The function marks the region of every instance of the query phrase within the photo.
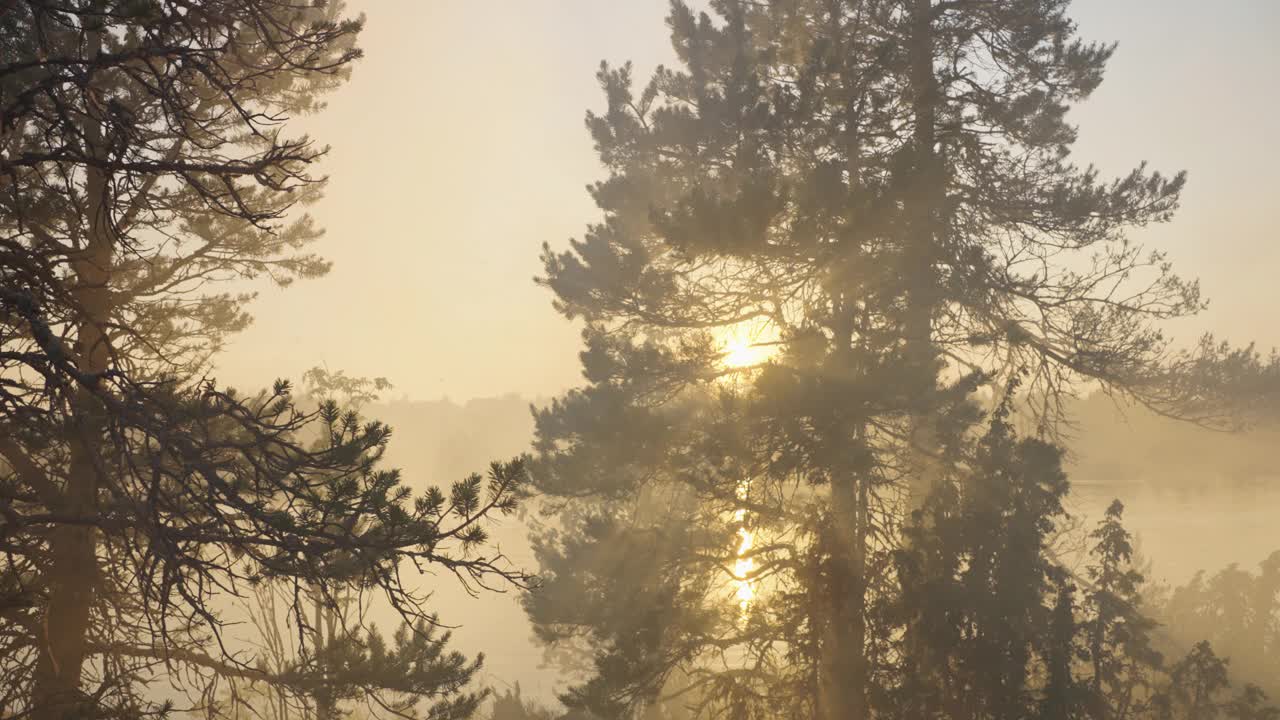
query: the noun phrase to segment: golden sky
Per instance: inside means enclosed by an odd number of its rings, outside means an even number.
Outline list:
[[[664,23],[666,0],[505,0],[493,4],[454,0],[349,0],[352,9],[366,13],[365,58],[323,114],[295,124],[333,149],[322,170],[332,176],[328,194],[312,212],[329,233],[315,248],[336,264],[329,276],[281,291],[264,285],[252,311],[258,320],[218,359],[218,379],[249,390],[320,364],[357,375],[386,376],[409,398],[470,398],[503,394],[552,395],[578,382],[578,330],[552,311],[549,294],[533,284],[541,242],[562,247],[598,216],[583,187],[601,175],[583,121],[584,110],[602,105],[593,74],[600,60],[634,61],[642,79],[655,64],[672,59]],[[1280,243],[1275,242],[1280,146],[1276,77],[1280,70],[1280,4],[1272,0],[1076,0],[1073,11],[1086,38],[1121,43],[1103,86],[1071,116],[1082,127],[1077,159],[1116,175],[1147,159],[1156,169],[1191,171],[1183,209],[1174,222],[1137,233],[1137,240],[1166,249],[1182,274],[1199,277],[1212,306],[1202,317],[1173,326],[1187,340],[1208,329],[1237,341],[1279,345]]]

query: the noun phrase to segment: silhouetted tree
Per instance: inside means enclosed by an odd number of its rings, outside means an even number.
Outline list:
[[[204,709],[205,716],[231,719],[258,718],[265,720],[393,716],[456,720],[472,717],[488,693],[469,688],[484,658],[469,659],[447,648],[452,634],[439,628],[434,617],[419,621],[415,627],[403,625],[387,639],[376,627],[351,622],[346,614],[335,612],[332,634],[300,633],[288,626],[285,610],[290,605],[286,594],[275,587],[264,585],[257,587],[250,618],[256,632],[255,675],[226,679],[217,700]]]
[[[1080,699],[1071,668],[1077,642],[1068,573],[1051,558],[1050,541],[1065,513],[1061,504],[1068,487],[1059,449],[1040,441],[1014,438],[1002,407],[969,458],[957,457],[946,463],[941,481],[904,531],[909,542],[896,555],[901,586],[902,676],[894,717],[998,718],[1073,717]]]
[[[1280,717],[1280,707],[1265,704],[1268,698],[1265,692],[1257,686],[1252,684],[1246,684],[1239,696],[1229,701],[1224,708],[1225,715],[1234,720],[1274,720]]]
[[[7,710],[43,719],[152,712],[140,686],[160,675],[199,694],[211,691],[213,679],[276,681],[227,644],[217,597],[264,583],[382,595],[411,622],[431,617],[399,578],[402,561],[446,568],[468,582],[494,577],[522,578],[482,550],[485,515],[512,509],[523,472],[519,463],[497,466],[489,484],[479,477],[413,496],[395,471],[379,467],[390,430],[351,416],[326,420],[329,441],[320,450],[309,447],[319,415],[296,407],[286,383],[251,398],[217,388],[200,376],[225,336],[247,325],[246,295],[216,290],[218,281],[265,276],[279,284],[324,273],[328,264],[302,250],[320,231],[295,210],[317,199],[323,183],[310,169],[324,150],[283,132],[289,116],[321,108],[321,97],[347,77],[361,21],[343,17],[340,3],[228,0],[193,3],[170,0],[19,0],[0,7],[0,501],[0,643],[0,701]],[[417,636],[403,651],[424,654],[440,637]],[[294,593],[293,620],[303,618],[302,593]]]
[[[1082,629],[1085,636],[1087,658],[1090,666],[1091,716],[1102,719],[1117,720],[1142,715],[1146,710],[1152,691],[1152,673],[1162,665],[1164,659],[1152,646],[1152,633],[1157,623],[1145,614],[1142,596],[1144,577],[1134,565],[1132,538],[1121,523],[1124,507],[1117,499],[1107,509],[1104,518],[1090,536],[1095,542],[1090,553],[1092,562],[1087,569],[1088,587],[1085,604],[1088,615]]]
[[[295,584],[265,582],[256,587],[247,611],[255,632],[256,666],[268,679],[246,688],[229,682],[222,703],[211,708],[210,715],[257,713],[254,703],[264,694],[271,696],[271,716],[277,720],[300,717],[335,720],[358,710],[412,716],[425,705],[426,717],[442,720],[471,717],[488,694],[485,690],[466,690],[483,663],[483,654],[470,661],[457,652],[446,650],[452,634],[438,625],[434,615],[416,621],[413,626],[404,623],[389,639],[364,620],[367,609],[356,587],[339,585],[304,588],[314,612],[313,617],[299,616],[290,628],[288,613],[301,607],[289,598],[300,590]],[[368,379],[312,367],[303,377],[308,399],[318,402],[319,436],[313,442],[317,450],[329,450],[339,426],[356,421],[358,411],[392,386],[385,378]],[[351,528],[358,533],[367,529],[358,517]]]
[[[1153,705],[1158,720],[1213,720],[1223,715],[1229,718],[1274,717],[1280,714],[1280,708],[1266,704],[1267,696],[1259,687],[1247,683],[1240,694],[1233,698],[1224,697],[1231,684],[1228,673],[1229,661],[1217,655],[1208,641],[1200,641],[1181,659],[1169,668],[1165,687],[1155,697]]]
[[[1044,684],[1038,715],[1045,720],[1062,720],[1082,716],[1082,708],[1087,707],[1087,696],[1084,690],[1084,684],[1076,677],[1075,670],[1080,648],[1078,633],[1079,623],[1075,614],[1075,586],[1060,568],[1053,573],[1057,594],[1053,606],[1048,636],[1045,642],[1045,669]]]
[[[519,683],[513,688],[495,696],[489,715],[490,720],[553,720],[556,716],[550,711],[523,697]]]
[[[1254,684],[1274,697],[1280,690],[1276,672],[1280,665],[1280,551],[1265,559],[1254,573],[1233,564],[1211,575],[1200,572],[1184,585],[1173,588],[1165,597],[1157,598],[1151,613],[1168,628],[1170,636],[1162,647],[1167,653],[1180,652],[1198,640],[1206,640],[1230,659],[1233,677]]]
[[[1157,704],[1158,716],[1183,720],[1213,720],[1218,717],[1221,709],[1219,694],[1228,687],[1227,661],[1218,657],[1206,640],[1195,645],[1189,653],[1169,669],[1168,685]]]
[[[997,399],[1019,374],[1041,431],[1052,437],[1065,399],[1085,379],[1168,412],[1203,420],[1221,417],[1227,379],[1261,377],[1266,361],[1207,342],[1201,351],[1174,356],[1156,321],[1194,313],[1201,305],[1197,286],[1174,275],[1163,257],[1126,240],[1126,229],[1170,218],[1184,181],[1139,169],[1113,182],[1070,161],[1075,134],[1064,113],[1096,88],[1112,47],[1079,41],[1063,0],[978,3],[927,0],[756,2],[718,0],[701,16],[676,0],[668,20],[680,69],[661,69],[637,91],[628,65],[599,71],[608,107],[586,121],[609,176],[590,190],[604,217],[565,253],[544,248],[544,278],[562,314],[585,321],[584,386],[538,414],[539,487],[567,508],[566,538],[544,545],[544,565],[586,587],[614,581],[563,567],[586,536],[611,544],[616,527],[654,571],[631,583],[632,601],[664,602],[613,625],[611,614],[580,609],[573,618],[534,600],[530,615],[556,639],[575,638],[605,661],[588,687],[617,713],[656,696],[675,669],[696,678],[715,708],[742,716],[782,712],[844,718],[867,716],[874,695],[894,682],[886,613],[896,591],[891,558],[906,514],[948,470],[935,465],[941,442],[975,423],[958,409],[980,390]],[[731,587],[746,580],[762,590],[742,622],[734,616]],[[743,361],[722,347],[734,333],[775,354]],[[644,618],[643,644],[627,645],[621,630]],[[750,549],[737,542],[743,522],[753,534]]]

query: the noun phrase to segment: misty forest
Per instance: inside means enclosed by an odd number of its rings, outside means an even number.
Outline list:
[[[282,0],[0,0],[0,718],[642,720],[1280,720],[1280,370],[1268,218],[1275,203],[1277,6],[1255,0],[1212,3],[1076,0],[579,0],[539,3]],[[1186,76],[1182,54],[1223,63]],[[1210,294],[1249,300],[1215,315]],[[1113,66],[1126,84],[1103,96]],[[1134,52],[1111,35],[1142,37]]]

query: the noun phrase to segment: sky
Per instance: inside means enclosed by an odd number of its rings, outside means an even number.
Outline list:
[[[217,359],[217,379],[244,389],[262,387],[277,377],[297,378],[311,366],[391,379],[395,397],[465,399],[515,393],[528,397],[552,396],[578,383],[579,329],[553,311],[550,293],[534,284],[542,242],[561,249],[599,216],[584,188],[603,174],[582,121],[586,110],[603,105],[594,75],[600,61],[634,61],[638,78],[673,58],[664,22],[667,0],[507,0],[490,4],[455,0],[348,0],[352,11],[366,13],[365,56],[322,114],[299,119],[293,127],[332,147],[322,166],[331,179],[325,198],[310,210],[328,233],[313,249],[334,262],[331,274],[281,290],[265,284],[251,310],[257,321]],[[1280,3],[1270,0],[1077,0],[1071,9],[1085,38],[1120,43],[1102,87],[1070,116],[1081,128],[1076,160],[1119,175],[1144,161],[1165,172],[1190,171],[1182,209],[1173,222],[1135,232],[1134,239],[1167,252],[1181,274],[1199,278],[1212,306],[1206,313],[1171,326],[1176,335],[1189,340],[1208,330],[1237,342],[1280,345],[1280,329],[1271,312],[1280,305],[1280,243],[1274,242],[1280,144],[1276,79],[1280,66]]]

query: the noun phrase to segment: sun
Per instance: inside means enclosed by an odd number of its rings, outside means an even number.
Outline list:
[[[720,361],[725,368],[736,369],[758,366],[768,361],[777,352],[777,331],[772,325],[759,322],[748,322],[723,329],[718,333],[721,354]]]
[[[747,340],[735,339],[725,345],[722,358],[723,366],[730,368],[739,368],[748,367],[760,364],[767,360],[770,354],[767,350],[754,344]]]
[[[764,321],[751,321],[720,329],[716,332],[720,353],[719,361],[722,367],[732,370],[757,367],[768,362],[778,352],[780,335],[775,325]],[[735,550],[732,578],[734,594],[740,609],[740,617],[746,618],[757,595],[756,563],[754,559],[755,531],[748,521],[747,502],[750,489],[750,478],[742,478],[735,487],[738,504],[731,517],[736,525],[737,545]],[[739,373],[726,373],[720,378],[720,382],[735,383]]]

